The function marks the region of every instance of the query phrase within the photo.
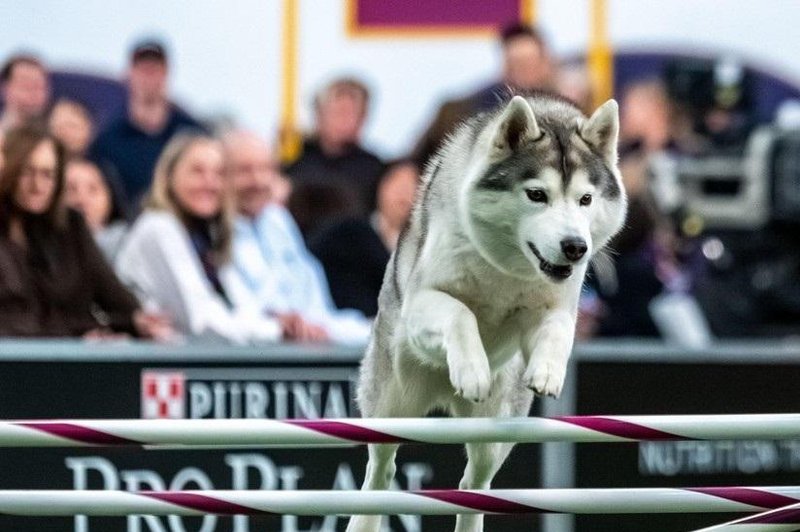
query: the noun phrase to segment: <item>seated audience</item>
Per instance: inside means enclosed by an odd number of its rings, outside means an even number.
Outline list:
[[[3,149],[6,163],[0,176],[0,336],[103,336],[118,332],[165,340],[173,334],[169,323],[163,317],[143,312],[134,296],[120,283],[96,246],[81,216],[63,205],[62,197],[64,192],[63,149],[51,135],[37,129],[25,128],[9,131]]]
[[[279,340],[283,335],[294,340],[305,331],[294,314],[265,315],[244,284],[231,262],[234,208],[231,191],[224,181],[224,156],[220,143],[207,135],[178,135],[168,144],[157,163],[152,188],[146,199],[144,212],[137,219],[125,240],[116,260],[118,274],[146,302],[171,316],[177,329],[185,335],[243,343]]]
[[[347,344],[363,344],[367,341],[372,323],[359,312],[337,310],[333,304],[322,268],[307,249],[297,226],[286,208],[273,199],[273,187],[280,178],[267,143],[251,133],[241,131],[227,134],[225,141],[229,178],[236,193],[238,214],[235,225],[233,248],[234,265],[264,311],[272,314],[295,313],[302,317],[309,335],[308,340],[325,341]]]
[[[18,54],[10,58],[0,71],[0,92],[3,102],[3,110],[0,116],[0,131],[8,131],[14,128],[34,123],[44,118],[50,95],[49,75],[43,63],[36,56],[28,54]]]
[[[138,211],[140,200],[150,185],[157,159],[170,138],[181,130],[202,130],[198,122],[172,104],[168,98],[168,60],[164,45],[155,41],[144,41],[135,46],[131,56],[128,78],[128,98],[126,112],[99,134],[90,149],[90,157],[98,163],[109,179],[122,185],[128,210],[132,212]]]
[[[367,115],[369,103],[369,92],[364,84],[354,79],[342,78],[331,82],[316,97],[314,103],[316,126],[315,134],[304,141],[301,154],[298,159],[286,167],[285,172],[291,179],[293,190],[289,203],[290,209],[302,231],[307,236],[333,218],[348,216],[367,216],[374,209],[377,180],[385,168],[378,157],[361,146],[360,138]]]
[[[67,206],[81,213],[97,244],[111,264],[129,227],[119,204],[115,199],[110,186],[97,165],[85,159],[74,158],[67,161],[65,169],[66,188],[65,193],[65,201]]]
[[[420,178],[418,167],[409,160],[401,160],[391,164],[379,182],[377,209],[368,221],[357,219],[346,220],[322,231],[310,242],[309,246],[324,267],[330,286],[332,297],[338,307],[358,309],[368,316],[376,316],[378,307],[378,297],[390,254],[395,250],[399,236],[411,213],[417,186]]]
[[[57,101],[50,112],[48,123],[49,130],[63,145],[69,157],[81,157],[85,156],[94,135],[94,128],[92,115],[88,108],[76,100],[62,98]]]

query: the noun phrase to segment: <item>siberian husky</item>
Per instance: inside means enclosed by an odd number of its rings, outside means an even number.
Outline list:
[[[476,116],[458,128],[428,166],[411,217],[386,272],[372,338],[360,370],[358,402],[364,417],[421,417],[436,407],[456,416],[504,417],[528,415],[534,394],[559,396],[573,342],[578,302],[588,262],[623,225],[627,201],[617,166],[618,107],[611,99],[587,119],[573,104],[552,96],[540,95],[528,98],[516,96],[496,113]],[[467,463],[460,489],[486,489],[512,448],[512,444],[466,444]],[[397,445],[370,444],[364,489],[387,489],[394,474]],[[353,516],[348,527],[348,532],[374,532],[380,529],[380,516]],[[483,515],[459,515],[454,529],[459,532],[483,531]]]

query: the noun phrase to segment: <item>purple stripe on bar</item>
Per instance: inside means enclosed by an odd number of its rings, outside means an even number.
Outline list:
[[[157,500],[173,504],[205,513],[220,515],[277,515],[272,512],[257,509],[245,506],[212,497],[198,494],[181,492],[147,491],[142,491],[137,494]]]
[[[776,509],[800,503],[800,500],[780,494],[746,488],[732,487],[707,487],[705,488],[688,488],[685,490],[700,493],[715,496],[720,498],[767,509]]]
[[[597,416],[562,416],[553,418],[554,419],[596,431],[623,438],[634,440],[647,440],[651,441],[660,440],[689,440],[694,439],[662,431],[645,426],[616,419]]]
[[[800,508],[786,508],[788,509],[774,511],[744,519],[736,524],[800,524]]]
[[[549,511],[538,508],[491,496],[472,492],[455,490],[419,490],[412,493],[433,499],[473,509],[482,512],[500,514],[520,514],[545,513]]]
[[[126,445],[141,445],[142,442],[118,436],[86,427],[69,423],[53,422],[19,422],[14,424],[16,425],[41,431],[53,435],[92,445],[103,445],[107,446]]]
[[[423,443],[417,441],[396,436],[390,434],[343,422],[323,420],[285,420],[284,422],[289,424],[307,429],[313,430],[320,433],[356,442],[371,443]]]

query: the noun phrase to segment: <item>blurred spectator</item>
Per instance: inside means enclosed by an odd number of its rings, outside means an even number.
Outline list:
[[[648,199],[646,187],[646,159],[642,151],[626,155],[619,164],[629,201],[629,211],[625,227],[609,244],[610,255],[601,254],[593,260],[588,284],[596,291],[587,294],[598,298],[603,305],[592,312],[600,319],[595,333],[599,336],[659,337],[660,333],[649,311],[650,302],[664,291],[670,276],[676,271],[666,231],[658,226],[660,218],[655,208]]]
[[[0,91],[3,101],[3,109],[0,118],[0,130],[5,131],[43,119],[50,96],[50,86],[48,72],[40,59],[33,55],[27,54],[20,54],[11,57],[5,64],[0,72]]]
[[[142,312],[134,296],[120,283],[96,246],[81,216],[65,207],[62,200],[64,190],[63,149],[53,137],[38,129],[24,128],[11,131],[6,139],[4,150],[6,164],[0,177],[0,299],[0,335],[9,336],[104,336],[118,331],[161,339],[167,339],[173,331],[164,317]]]
[[[500,79],[463,98],[447,101],[440,107],[431,123],[416,145],[413,151],[417,164],[422,167],[440,146],[449,133],[453,131],[459,122],[477,113],[491,110],[514,94],[543,90],[550,90],[554,89],[553,67],[548,48],[543,35],[535,28],[519,24],[515,24],[506,28],[501,32],[500,41],[503,56],[502,71]]]
[[[657,79],[643,79],[629,84],[621,91],[620,104],[620,153],[643,151],[645,157],[662,150],[676,151],[685,154],[697,154],[708,150],[709,142],[693,130],[692,117],[681,106],[677,106],[669,96],[663,82]]]
[[[384,168],[380,158],[360,146],[362,130],[367,116],[369,104],[369,93],[367,87],[359,81],[351,78],[341,78],[331,82],[316,96],[314,103],[316,126],[315,134],[304,141],[301,155],[298,159],[286,167],[285,171],[292,181],[293,191],[289,206],[304,235],[308,236],[327,221],[347,215],[366,216],[375,208],[376,183]]]
[[[672,126],[671,121],[672,105],[663,83],[657,80],[641,80],[628,85],[623,89],[620,101],[620,139],[621,151],[628,149],[640,149],[649,154],[667,148],[672,140]]]
[[[334,307],[322,268],[306,247],[297,226],[286,208],[273,200],[273,186],[279,183],[279,175],[267,143],[249,132],[239,131],[225,136],[225,144],[229,176],[237,196],[238,215],[235,226],[233,249],[235,266],[265,312],[273,314],[298,314],[302,332],[300,339],[312,341],[330,341],[347,344],[366,344],[372,324],[362,314],[352,311],[339,311]]]
[[[391,253],[395,250],[399,236],[410,215],[420,177],[418,167],[411,160],[400,160],[391,164],[379,182],[378,195],[378,205],[369,222],[357,219],[343,221],[322,232],[310,242],[310,248],[322,263],[329,281],[333,298],[339,308],[357,308],[369,317],[377,314],[378,298],[385,271]]]
[[[578,106],[585,115],[590,116],[593,110],[593,96],[591,82],[589,75],[584,64],[566,64],[560,65],[555,76],[555,91],[560,95],[569,100]]]
[[[0,129],[0,176],[1,174],[3,169],[4,163],[4,151],[3,149],[5,136],[4,132]]]
[[[64,198],[67,206],[81,213],[97,244],[111,264],[119,249],[128,228],[127,221],[118,203],[115,199],[110,186],[97,165],[85,159],[74,158],[67,161],[65,169],[66,189]]]
[[[57,101],[50,112],[48,123],[49,130],[63,145],[69,157],[81,157],[85,156],[94,135],[94,127],[91,113],[88,108],[77,100],[62,98]]]
[[[128,100],[125,114],[113,121],[97,138],[90,149],[90,157],[97,162],[110,179],[120,182],[124,190],[127,207],[132,211],[138,211],[139,202],[151,183],[156,162],[165,145],[179,131],[188,129],[201,130],[199,123],[170,102],[168,98],[168,58],[164,47],[160,42],[148,40],[137,44],[132,51],[128,76]]]
[[[222,339],[238,343],[279,340],[283,334],[290,338],[297,329],[295,316],[266,317],[231,263],[234,209],[232,191],[224,182],[224,158],[221,144],[210,137],[201,135],[178,135],[167,145],[157,163],[152,187],[146,200],[145,209],[134,224],[117,257],[117,269],[122,279],[135,290],[142,299],[172,316],[179,331],[190,336]]]

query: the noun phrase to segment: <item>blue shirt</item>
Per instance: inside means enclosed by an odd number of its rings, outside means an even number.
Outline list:
[[[233,251],[234,265],[241,278],[266,313],[298,313],[305,319],[325,328],[332,340],[337,343],[354,344],[365,343],[368,338],[372,323],[358,311],[336,309],[333,304],[324,271],[319,263],[307,249],[297,226],[287,209],[277,204],[270,204],[263,209],[255,219],[238,217],[235,224]]]

